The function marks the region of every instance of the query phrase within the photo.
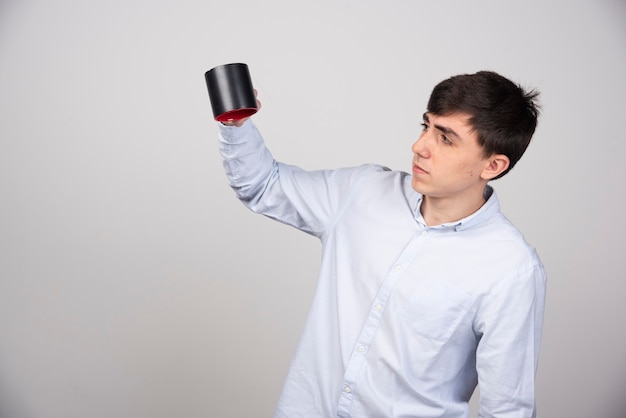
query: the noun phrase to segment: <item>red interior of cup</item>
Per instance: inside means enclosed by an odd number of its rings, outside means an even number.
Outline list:
[[[243,119],[252,115],[257,112],[258,108],[241,108],[243,109],[238,109],[222,113],[215,118],[216,121],[223,122],[234,121]]]

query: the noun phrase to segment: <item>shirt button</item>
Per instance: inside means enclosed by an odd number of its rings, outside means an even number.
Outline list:
[[[352,392],[352,388],[351,390],[350,386],[346,386],[344,389],[344,392],[348,394],[350,394]]]
[[[380,304],[376,304],[374,307],[375,310],[380,312],[381,310],[382,312],[383,306]]]
[[[358,350],[360,353],[364,353],[366,350],[365,346],[364,345],[360,345],[358,346]]]
[[[398,266],[395,267],[395,271],[397,272],[401,272],[403,271],[403,267],[398,265]]]
[[[421,234],[424,238],[425,237],[428,235],[428,231],[425,230],[421,232]]]

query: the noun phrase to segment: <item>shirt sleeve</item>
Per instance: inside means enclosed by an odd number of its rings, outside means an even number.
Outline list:
[[[365,174],[386,169],[376,165],[363,165],[358,167],[329,170],[306,171],[298,167],[277,162],[267,148],[259,131],[251,120],[247,120],[241,127],[219,125],[219,143],[224,167],[229,183],[242,203],[253,211],[292,226],[316,236],[322,235],[334,221],[351,197],[359,183]]]
[[[479,407],[479,418],[535,418],[535,375],[537,368],[543,321],[546,281],[545,271],[541,263],[537,262],[522,271],[512,279],[504,280],[495,287],[479,311],[477,327],[481,334],[476,356],[480,396]]]

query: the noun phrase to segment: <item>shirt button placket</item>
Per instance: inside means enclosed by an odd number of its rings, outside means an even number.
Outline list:
[[[352,393],[353,390],[349,383],[345,382],[344,381],[344,385],[342,389],[338,407],[337,416],[340,418],[350,418],[350,413],[349,413],[352,401],[353,394]]]

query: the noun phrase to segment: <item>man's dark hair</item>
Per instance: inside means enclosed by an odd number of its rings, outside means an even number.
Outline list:
[[[535,90],[528,91],[497,73],[489,71],[481,71],[474,74],[457,75],[441,82],[434,88],[428,102],[427,111],[433,114],[442,116],[462,112],[471,115],[470,122],[478,134],[478,143],[483,149],[485,157],[494,153],[506,155],[510,161],[508,169],[495,178],[500,178],[513,168],[527,148],[536,128],[540,108],[536,101],[540,93]]]

